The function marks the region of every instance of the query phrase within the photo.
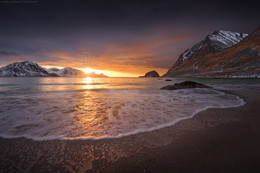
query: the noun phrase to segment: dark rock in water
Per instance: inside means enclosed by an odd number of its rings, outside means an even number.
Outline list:
[[[173,81],[171,79],[167,79],[164,81]]]
[[[191,81],[184,81],[184,82],[173,84],[175,85],[168,85],[161,88],[163,90],[171,90],[182,89],[197,88],[211,88],[211,87],[206,85]]]
[[[142,77],[160,77],[158,73],[154,70],[152,71],[151,71],[145,74],[146,75]]]

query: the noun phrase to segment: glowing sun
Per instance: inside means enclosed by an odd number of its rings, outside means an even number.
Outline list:
[[[100,74],[103,72],[100,70],[92,69],[88,67],[89,68],[82,69],[82,71],[84,71],[86,73],[90,73],[95,72],[96,74]]]

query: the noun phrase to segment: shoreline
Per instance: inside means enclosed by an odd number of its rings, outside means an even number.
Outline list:
[[[240,101],[240,103],[236,105],[232,106],[219,105],[217,106],[207,106],[203,108],[199,109],[198,109],[193,112],[188,116],[179,118],[171,122],[168,122],[164,124],[158,125],[154,127],[147,129],[138,130],[115,136],[102,136],[98,138],[92,137],[79,137],[75,138],[63,137],[35,137],[28,135],[19,135],[17,136],[13,135],[0,134],[0,138],[7,139],[12,139],[23,138],[35,141],[44,141],[63,140],[71,140],[69,141],[78,140],[99,140],[112,139],[116,139],[125,137],[133,135],[137,135],[141,133],[148,133],[153,131],[158,130],[172,126],[173,126],[180,122],[181,121],[193,118],[197,114],[200,112],[210,109],[214,108],[218,109],[227,108],[234,108],[242,106],[247,103],[243,99],[238,96],[237,96],[232,93],[228,93],[228,91],[211,88],[215,91],[221,93],[221,95],[228,94],[232,96],[236,97],[236,99]]]
[[[0,172],[86,172],[163,172],[239,172],[259,170],[258,163],[260,160],[260,150],[258,146],[260,145],[260,117],[256,117],[260,112],[258,107],[260,90],[240,91],[223,91],[226,93],[236,95],[247,101],[245,105],[233,108],[210,108],[200,112],[191,118],[180,121],[173,126],[167,127],[149,132],[145,132],[120,138],[92,140],[65,140],[35,141],[24,138],[8,139],[0,138]]]

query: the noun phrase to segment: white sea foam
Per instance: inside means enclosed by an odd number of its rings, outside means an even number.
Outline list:
[[[107,89],[102,90],[91,90],[67,92],[46,92],[25,94],[13,95],[10,94],[6,95],[0,94],[0,136],[7,138],[25,137],[37,140],[64,139],[92,139],[115,138],[147,131],[149,131],[173,125],[181,120],[193,117],[198,112],[210,108],[223,108],[240,106],[245,103],[242,99],[236,96],[227,94],[211,89],[191,89],[171,91],[167,91],[156,89]]]

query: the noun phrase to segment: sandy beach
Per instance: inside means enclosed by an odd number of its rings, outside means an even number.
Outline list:
[[[61,140],[35,141],[23,138],[11,139],[6,139],[0,138],[0,172],[260,172],[260,109],[259,105],[260,101],[260,90],[254,90],[246,91],[241,90],[239,91],[226,91],[232,94],[240,96],[246,101],[245,105],[237,108],[211,109],[198,113],[195,117],[179,122],[173,126],[150,132],[143,133],[115,139],[95,140]]]

